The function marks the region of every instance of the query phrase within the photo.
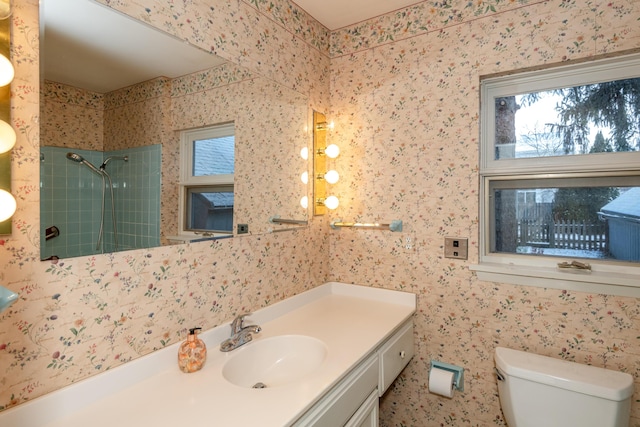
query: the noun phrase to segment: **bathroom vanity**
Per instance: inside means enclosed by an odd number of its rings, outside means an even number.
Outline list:
[[[177,366],[177,344],[55,392],[0,413],[0,425],[27,427],[114,426],[171,426],[183,424],[194,426],[244,426],[279,427],[286,426],[369,427],[378,425],[378,400],[408,363],[414,352],[413,317],[416,306],[416,296],[409,293],[331,282],[262,309],[247,317],[246,322],[261,326],[261,332],[254,335],[252,341],[230,352],[219,352],[219,344],[229,337],[229,323],[200,334],[208,348],[208,359],[202,370],[189,374],[182,373]]]

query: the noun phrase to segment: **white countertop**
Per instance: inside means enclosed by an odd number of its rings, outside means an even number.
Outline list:
[[[266,338],[281,335],[306,335],[322,340],[327,347],[327,355],[321,366],[302,380],[277,387],[261,389],[244,388],[229,383],[222,375],[222,367],[239,349],[227,353],[219,352],[219,343],[229,337],[229,325],[225,324],[200,334],[207,346],[208,358],[202,370],[189,374],[182,373],[177,367],[177,344],[135,360],[119,367],[0,413],[0,427],[52,427],[173,426],[183,424],[191,426],[243,426],[279,427],[290,425],[312,406],[357,364],[373,351],[415,312],[416,302],[414,294],[331,282],[260,310],[248,317],[247,323],[260,325],[262,329],[247,346]]]

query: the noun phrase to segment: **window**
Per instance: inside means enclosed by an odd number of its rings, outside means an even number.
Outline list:
[[[194,235],[203,234],[207,236],[232,233],[233,227],[234,192],[234,123],[227,123],[206,128],[183,131],[181,135],[181,204],[180,208],[181,228],[181,235]]]
[[[480,264],[472,267],[481,279],[567,289],[640,296],[640,56],[636,55],[482,80],[481,87],[481,232]],[[588,264],[592,270],[576,268]]]

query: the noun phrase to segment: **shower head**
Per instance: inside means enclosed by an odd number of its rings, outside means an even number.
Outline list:
[[[128,161],[128,156],[110,156],[105,159],[100,167],[101,170],[104,170],[108,162],[115,159],[116,160],[122,160],[126,162]]]
[[[75,162],[86,165],[88,167],[97,174],[102,175],[102,173],[92,164],[88,161],[84,159],[81,155],[72,152],[68,152],[66,156],[69,159]]]
[[[84,162],[84,158],[80,155],[76,153],[68,152],[66,156],[67,158],[71,160],[79,163],[83,163]]]

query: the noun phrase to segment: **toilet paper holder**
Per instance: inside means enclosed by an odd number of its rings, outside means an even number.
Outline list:
[[[452,372],[454,374],[453,383],[454,388],[459,391],[464,391],[464,368],[443,362],[432,360],[430,364],[430,370],[434,368],[440,369]]]

